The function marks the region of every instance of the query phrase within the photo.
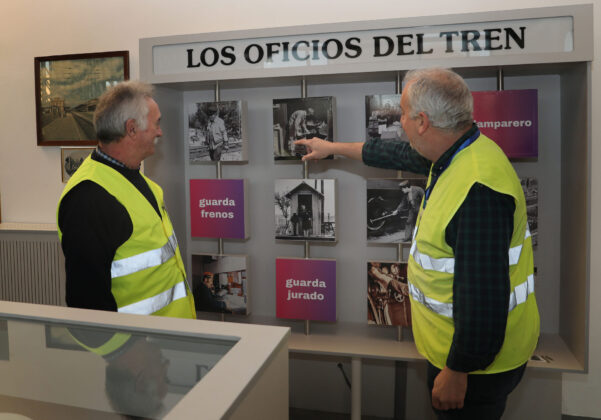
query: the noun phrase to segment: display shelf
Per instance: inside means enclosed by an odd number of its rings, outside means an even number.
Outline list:
[[[396,79],[408,69],[430,66],[454,67],[466,80],[472,90],[496,90],[499,68],[503,69],[505,89],[537,89],[539,116],[539,158],[512,162],[519,176],[536,176],[539,181],[539,245],[535,252],[536,293],[541,315],[541,337],[538,352],[551,357],[553,362],[531,362],[534,368],[586,372],[588,356],[587,320],[589,303],[590,185],[591,128],[590,63],[592,56],[590,5],[484,13],[286,28],[141,39],[140,44],[140,73],[143,80],[154,84],[163,115],[164,141],[157,146],[157,154],[147,161],[148,175],[162,185],[187,265],[192,253],[215,252],[215,241],[190,237],[188,179],[215,178],[215,166],[191,164],[187,159],[185,108],[190,103],[215,99],[215,80],[219,76],[220,100],[245,100],[248,105],[249,160],[245,165],[223,165],[223,178],[246,178],[249,185],[249,214],[252,225],[248,241],[225,241],[225,253],[249,254],[248,275],[253,287],[250,297],[254,313],[242,321],[292,326],[290,350],[298,353],[331,354],[401,360],[421,360],[408,336],[404,342],[396,342],[396,328],[368,327],[366,313],[366,262],[372,260],[394,260],[397,247],[367,244],[365,229],[365,180],[369,178],[395,178],[396,172],[364,167],[361,163],[343,159],[309,163],[309,178],[337,178],[339,216],[336,221],[339,234],[337,245],[311,243],[310,258],[332,258],[337,260],[337,322],[332,324],[312,323],[310,335],[304,336],[302,321],[287,324],[275,318],[275,260],[279,257],[302,257],[302,244],[283,243],[274,239],[273,184],[276,179],[298,178],[302,171],[302,164],[273,162],[272,99],[301,97],[301,84],[306,84],[307,96],[335,96],[337,105],[337,141],[363,141],[365,130],[365,95],[394,93]],[[155,50],[167,46],[202,46],[209,42],[253,40],[257,42],[279,37],[324,33],[336,35],[382,28],[399,28],[413,31],[419,25],[451,25],[463,22],[497,22],[501,20],[525,20],[572,15],[573,21],[573,50],[535,54],[466,54],[462,57],[445,58],[403,57],[394,65],[366,62],[354,64],[278,68],[267,66],[249,71],[231,68],[217,74],[212,68],[157,74]]]
[[[29,232],[56,232],[57,230],[56,224],[38,223],[19,223],[5,222],[0,224],[0,231],[12,231],[16,232],[20,231]]]

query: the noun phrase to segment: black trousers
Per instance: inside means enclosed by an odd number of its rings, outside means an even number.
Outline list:
[[[468,375],[468,381],[466,394],[463,408],[444,411],[434,410],[439,420],[500,420],[505,408],[508,395],[512,392],[521,380],[527,364],[525,364],[517,368],[506,372],[494,374],[474,374]],[[427,378],[431,398],[434,381],[440,370],[428,362],[428,369]]]

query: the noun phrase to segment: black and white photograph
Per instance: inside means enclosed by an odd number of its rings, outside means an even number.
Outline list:
[[[329,141],[334,141],[335,135],[335,97],[314,97],[310,98],[274,99],[273,104],[274,160],[300,160],[306,153],[305,146],[295,146],[294,141],[300,139],[317,137]]]
[[[526,202],[527,218],[532,240],[532,244],[533,248],[537,247],[538,241],[538,182],[537,178],[531,177],[520,178],[522,188],[524,192]]]
[[[275,192],[274,196],[275,208],[275,233],[276,239],[291,240],[336,241],[336,222],[335,179],[280,179],[275,181]]]
[[[411,327],[411,310],[409,296],[409,289],[407,281],[407,263],[393,262],[385,262],[369,261],[367,265],[367,318],[368,324]]]
[[[61,150],[61,164],[62,182],[66,183],[84,161],[86,157],[92,153],[95,147],[62,147]]]
[[[247,161],[246,116],[246,103],[242,101],[221,101],[219,102],[199,102],[188,105],[188,128],[189,162],[213,161]]]
[[[372,139],[393,139],[399,141],[409,141],[409,140],[400,123],[401,113],[400,102],[401,94],[384,94],[382,95],[370,95],[365,97],[366,111],[366,140]]]
[[[192,286],[196,311],[238,314],[246,315],[250,313],[248,305],[248,284],[247,273],[248,259],[247,255],[203,254],[192,254]]]
[[[417,178],[381,179],[367,179],[367,241],[374,243],[411,243],[414,229],[421,202],[425,192],[427,180],[424,176]]]

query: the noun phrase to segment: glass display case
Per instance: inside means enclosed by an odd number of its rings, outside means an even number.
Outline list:
[[[203,419],[240,418],[288,418],[288,363],[287,344],[289,330],[285,328],[157,317],[123,315],[117,313],[8,302],[0,302],[0,419],[3,412],[15,413],[29,418],[60,419],[70,418],[107,419],[137,418],[152,419],[198,418],[200,414]],[[263,399],[267,391],[272,397]]]

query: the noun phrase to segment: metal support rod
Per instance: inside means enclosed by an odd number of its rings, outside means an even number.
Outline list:
[[[351,420],[361,420],[361,359],[357,357],[353,357],[351,361]]]
[[[225,313],[221,312],[220,315],[220,321],[225,322]]]
[[[401,94],[402,90],[402,76],[401,78],[402,73],[401,71],[397,71],[396,73],[395,88],[395,93],[397,94]]]
[[[394,420],[405,420],[406,416],[406,405],[407,383],[407,362],[401,361],[395,361],[395,374],[394,397]]]
[[[501,91],[504,90],[504,75],[503,68],[499,67],[497,71],[497,90]]]
[[[301,80],[301,98],[307,98],[307,87],[306,78],[303,76]],[[303,178],[306,179],[309,177],[309,162],[304,160],[303,165]],[[308,259],[310,254],[309,249],[309,241],[304,241],[304,257]],[[310,321],[305,319],[304,329],[305,335],[310,335]]]
[[[222,179],[222,164],[220,160],[216,163],[216,179]],[[220,88],[219,81],[215,81],[215,102],[220,102]],[[224,243],[222,238],[218,238],[218,254],[220,255],[224,254]],[[225,316],[222,312],[221,316],[221,320],[223,321],[225,320]]]
[[[402,243],[400,243],[398,244],[397,253],[397,260],[398,262],[402,262],[403,260],[403,250],[404,248]]]
[[[307,96],[307,86],[305,77],[303,76],[301,80],[301,98],[306,98]]]
[[[398,327],[397,325],[397,341],[401,342],[402,340],[403,342],[403,327],[399,325]]]

